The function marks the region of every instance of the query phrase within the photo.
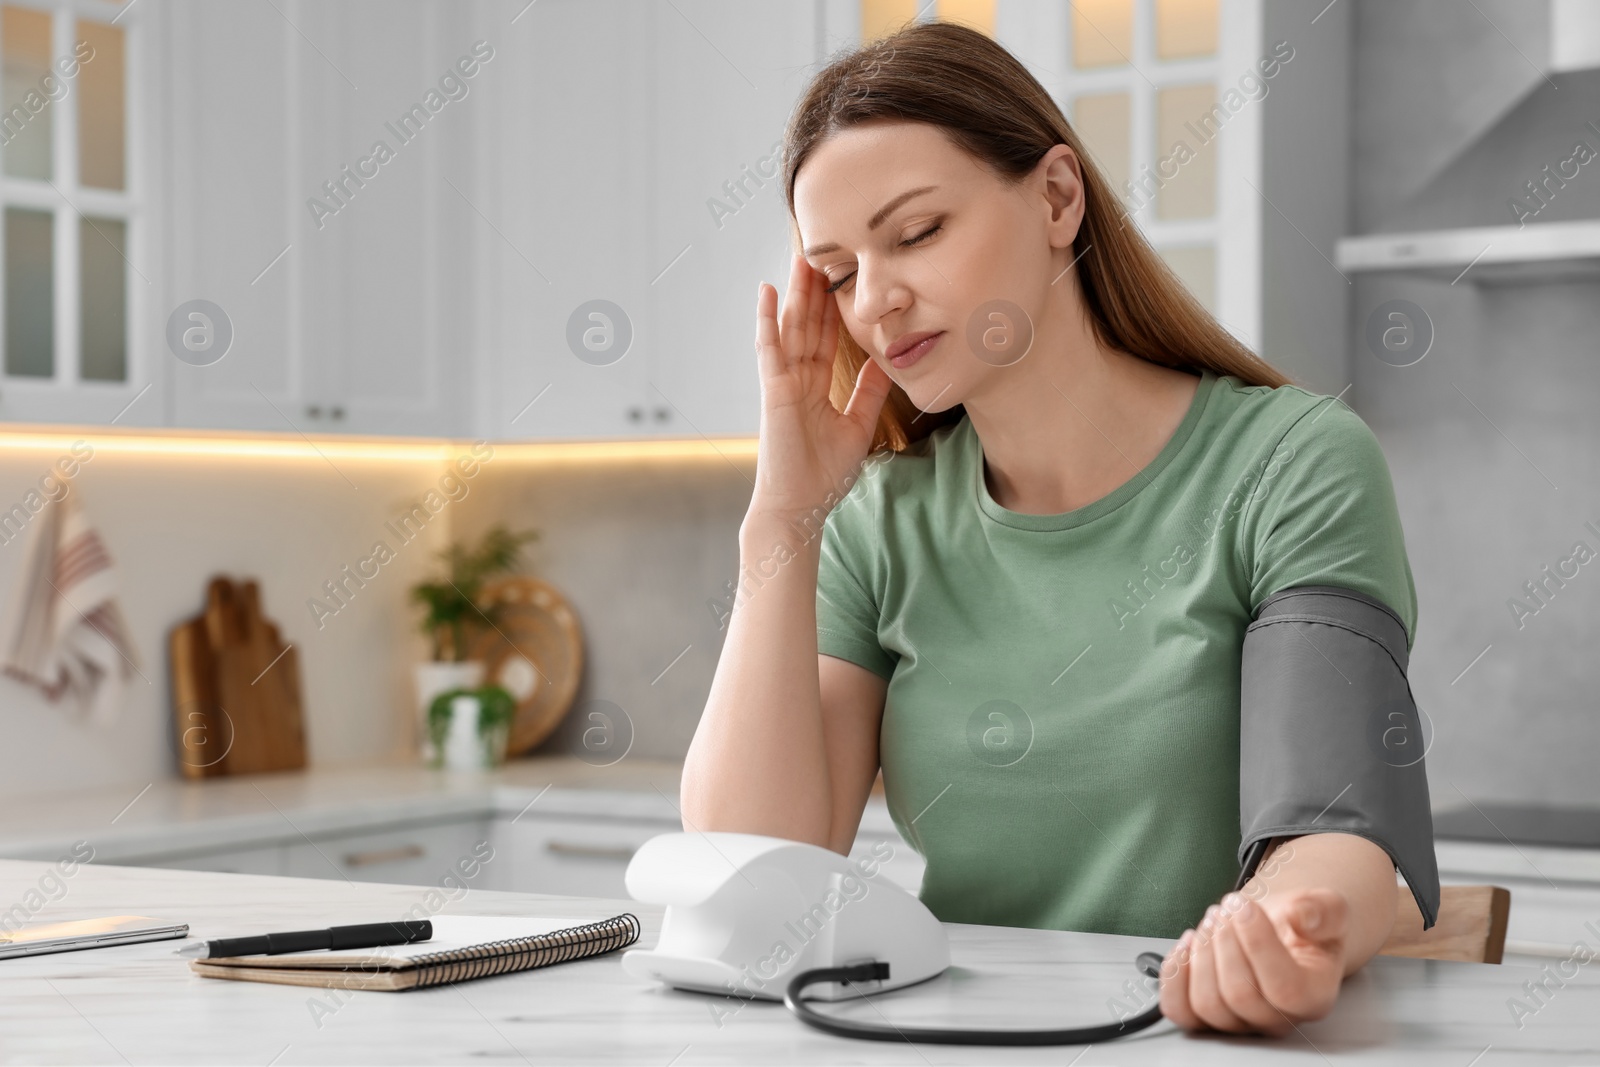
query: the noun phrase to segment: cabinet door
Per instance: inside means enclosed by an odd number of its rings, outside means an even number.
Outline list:
[[[165,49],[175,87],[165,115],[173,158],[172,234],[173,307],[200,297],[221,307],[232,330],[231,348],[206,366],[174,362],[175,422],[183,426],[285,431],[441,435],[463,432],[464,400],[472,387],[471,338],[463,336],[463,270],[470,261],[466,206],[446,183],[447,170],[469,156],[474,98],[493,62],[440,91],[440,83],[473,47],[473,26],[464,4],[398,0],[354,0],[341,4],[182,4],[173,11]]]
[[[284,873],[291,876],[419,885],[452,885],[461,880],[470,888],[485,888],[482,879],[488,868],[503,860],[491,850],[489,821],[481,819],[408,826],[343,835],[318,836],[286,844]],[[474,878],[464,880],[462,864],[469,873],[477,869]]]
[[[150,208],[164,196],[163,160],[143,119],[162,85],[147,61],[149,39],[162,28],[166,13],[155,6],[54,4],[4,6],[4,92],[3,212],[0,216],[0,421],[131,427],[161,425],[167,354],[159,339],[164,300],[160,229]]]
[[[514,821],[503,821],[496,827],[495,848],[497,856],[510,856],[511,891],[629,900],[623,875],[636,849],[658,834],[682,831],[676,824],[608,819],[534,817],[530,815]]]
[[[304,70],[303,46],[284,17],[270,6],[191,2],[172,7],[158,50],[172,85],[156,123],[167,131],[163,147],[170,159],[171,192],[159,215],[170,233],[170,286],[161,324],[162,356],[170,363],[175,423],[184,427],[289,431],[297,423],[306,397],[316,394],[297,343],[299,319],[293,297],[306,249],[294,250],[301,202],[315,186],[302,181],[296,108],[306,91],[296,79],[314,72]],[[194,330],[194,353],[180,359],[164,342],[169,317],[180,318],[180,335]],[[221,308],[220,316],[210,309],[183,309],[197,299]]]
[[[327,55],[326,63],[308,50],[301,57],[306,92],[297,104],[303,127],[305,168],[295,204],[296,251],[303,251],[303,330],[300,342],[316,394],[307,397],[307,423],[322,431],[434,436],[463,433],[460,412],[473,380],[464,270],[470,258],[470,226],[479,222],[458,190],[470,176],[474,112],[503,64],[517,62],[487,41],[473,54],[480,33],[461,3],[412,0],[348,0],[305,6],[303,28]],[[311,197],[323,205],[312,216]]]
[[[480,399],[487,433],[497,437],[612,437],[634,433],[644,422],[643,374],[653,355],[653,277],[662,267],[651,229],[649,196],[654,167],[650,106],[654,75],[649,33],[662,5],[556,2],[529,8],[507,35],[507,59],[486,99],[485,159],[478,181],[494,209],[471,223],[483,249],[483,275],[494,296],[486,340],[494,377]]]
[[[651,355],[647,403],[668,417],[647,422],[649,432],[677,436],[754,435],[759,429],[760,390],[755,351],[757,285],[764,280],[778,288],[780,307],[789,282],[790,224],[784,196],[780,154],[786,121],[815,66],[817,25],[814,4],[751,4],[720,0],[682,0],[657,9],[656,86],[650,106],[655,134],[655,255],[664,271],[654,285],[659,335]]]
[[[120,862],[130,866],[144,866],[168,869],[266,875],[281,875],[286,873],[284,849],[282,845],[272,844],[256,847],[202,852],[184,855],[154,857],[147,859],[125,859]]]

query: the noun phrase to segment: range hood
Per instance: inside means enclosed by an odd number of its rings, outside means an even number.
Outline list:
[[[1453,283],[1464,279],[1479,284],[1586,279],[1600,279],[1600,220],[1491,227],[1470,227],[1341,238],[1336,247],[1336,264],[1345,273],[1405,271]]]
[[[1406,271],[1452,282],[1463,280],[1476,284],[1600,278],[1600,3],[1595,0],[1549,0],[1548,63],[1533,87],[1462,151],[1406,206],[1402,224],[1387,232],[1348,237],[1337,242],[1335,261],[1342,272]]]

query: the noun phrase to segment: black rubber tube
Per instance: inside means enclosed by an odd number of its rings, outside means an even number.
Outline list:
[[[800,995],[806,987],[821,982],[861,982],[889,978],[889,964],[879,961],[846,967],[813,969],[798,974],[787,987],[784,1002],[795,1015],[812,1027],[839,1036],[876,1040],[912,1043],[1019,1046],[1093,1044],[1128,1035],[1149,1027],[1163,1019],[1158,1004],[1137,1015],[1119,1022],[1093,1026],[1038,1030],[966,1030],[951,1028],[929,1028],[868,1024],[834,1018],[815,1011]],[[1162,957],[1154,952],[1141,953],[1136,962],[1144,974],[1158,978]]]
[[[879,960],[845,967],[817,968],[799,973],[786,988],[784,1002],[791,1012],[811,1027],[837,1036],[909,1043],[1015,1046],[1094,1044],[1130,1035],[1152,1026],[1163,1018],[1159,1002],[1137,1015],[1115,1024],[1042,1030],[968,1030],[964,1029],[882,1026],[839,1019],[815,1011],[800,995],[808,986],[827,981],[851,983],[885,979],[890,975],[889,964]],[[1233,891],[1241,891],[1257,868],[1269,842],[1265,839],[1251,843]],[[1158,978],[1164,956],[1147,951],[1136,958],[1136,966],[1148,977]]]

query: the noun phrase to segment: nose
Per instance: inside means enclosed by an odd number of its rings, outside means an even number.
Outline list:
[[[905,310],[911,301],[910,288],[887,266],[876,266],[863,261],[858,265],[856,276],[853,280],[854,311],[857,318],[863,325],[875,325],[891,313]]]

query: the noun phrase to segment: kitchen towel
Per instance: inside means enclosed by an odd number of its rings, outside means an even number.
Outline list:
[[[90,723],[107,727],[120,711],[125,685],[135,667],[135,651],[116,600],[117,584],[113,561],[83,509],[77,489],[46,507],[33,532],[11,620],[4,671],[7,675],[40,688],[53,704],[70,697]]]

